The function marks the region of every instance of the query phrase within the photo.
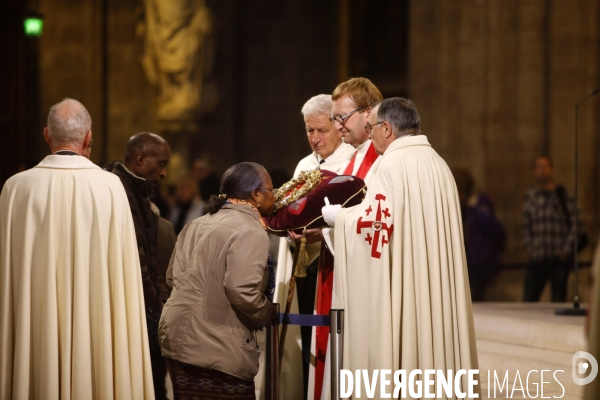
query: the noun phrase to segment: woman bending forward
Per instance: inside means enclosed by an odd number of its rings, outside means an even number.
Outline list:
[[[163,310],[159,328],[159,339],[163,355],[166,359],[173,384],[175,399],[182,400],[189,398],[234,399],[255,399],[253,378],[258,370],[259,352],[256,341],[255,330],[270,322],[276,315],[275,308],[265,293],[270,290],[269,239],[261,218],[271,213],[275,202],[271,177],[260,164],[244,162],[230,167],[222,177],[219,196],[212,196],[208,205],[208,214],[189,223],[180,233],[167,273],[167,278],[173,286],[173,291]]]

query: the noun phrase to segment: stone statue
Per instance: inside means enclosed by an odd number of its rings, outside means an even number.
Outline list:
[[[200,104],[203,72],[205,59],[203,50],[206,38],[211,29],[211,16],[204,0],[145,0],[145,52],[142,62],[148,80],[158,87],[158,102],[157,117],[160,122],[191,122],[196,118]]]

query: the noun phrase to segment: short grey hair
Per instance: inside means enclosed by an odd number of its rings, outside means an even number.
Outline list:
[[[373,109],[377,108],[377,122],[386,121],[391,125],[393,132],[397,138],[411,134],[416,135],[420,134],[420,118],[416,106],[411,100],[398,97],[382,100],[382,101],[373,105]]]
[[[332,108],[332,96],[325,94],[321,94],[313,97],[308,100],[304,105],[301,110],[301,112],[305,118],[311,115],[317,115],[324,114],[330,117]]]
[[[67,98],[62,101],[54,105],[50,110],[47,121],[48,133],[52,142],[55,146],[76,145],[81,145],[84,139],[86,134],[91,128],[92,121],[90,115],[85,107],[77,100]]]

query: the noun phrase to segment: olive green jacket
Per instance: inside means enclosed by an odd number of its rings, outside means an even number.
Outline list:
[[[259,352],[254,331],[258,327],[266,324],[271,314],[272,306],[264,294],[269,280],[267,262],[269,251],[269,238],[250,206],[242,204],[226,204],[220,211],[212,215],[206,215],[189,223],[180,234],[166,274],[174,287],[171,296],[164,307],[159,327],[159,338],[163,356],[201,367],[213,369],[247,380],[252,380],[257,373]]]

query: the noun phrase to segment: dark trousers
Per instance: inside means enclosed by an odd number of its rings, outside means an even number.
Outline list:
[[[554,260],[534,261],[530,262],[526,275],[524,289],[523,302],[537,302],[542,292],[547,281],[550,280],[551,284],[552,302],[566,302],[567,283],[569,272],[570,262],[568,261],[553,259]]]
[[[155,397],[158,400],[167,400],[166,394],[165,381],[167,370],[167,365],[161,353],[158,337],[158,323],[160,319],[161,310],[159,310],[152,314],[147,314],[147,324],[149,347]]]

